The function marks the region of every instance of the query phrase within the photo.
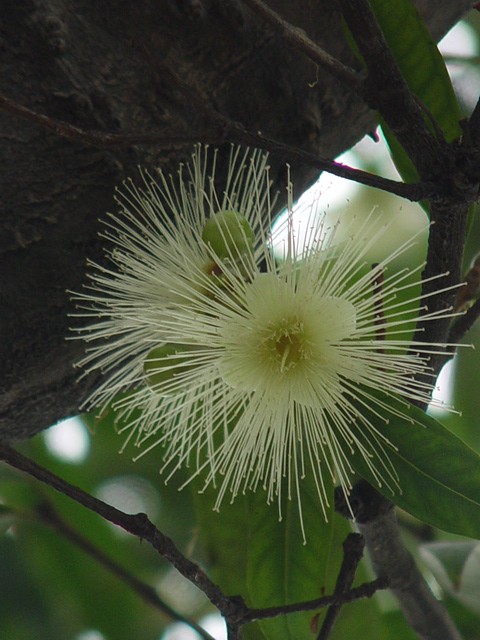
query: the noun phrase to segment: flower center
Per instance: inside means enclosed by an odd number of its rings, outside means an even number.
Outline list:
[[[247,284],[245,292],[244,309],[236,316],[226,318],[220,329],[223,354],[218,363],[219,373],[225,383],[236,389],[262,394],[273,402],[294,401],[305,406],[327,406],[329,396],[338,392],[338,375],[345,369],[345,357],[339,343],[346,340],[354,333],[356,324],[356,309],[350,301],[334,296],[313,295],[310,282],[295,281],[272,274],[260,274],[252,282]]]
[[[276,368],[279,373],[284,373],[295,367],[309,356],[304,333],[303,323],[297,320],[293,322],[284,322],[267,338],[265,346]]]

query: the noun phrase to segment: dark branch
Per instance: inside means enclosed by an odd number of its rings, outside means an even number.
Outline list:
[[[273,10],[260,0],[243,0],[243,3],[247,5],[268,23],[278,30],[286,42],[296,50],[302,52],[311,60],[345,85],[358,92],[363,86],[365,79],[363,75],[348,67],[321,48],[314,42],[308,38],[304,31],[292,25],[286,21]]]
[[[445,313],[446,317],[440,318],[432,322],[419,322],[414,340],[418,340],[432,344],[445,346],[445,354],[432,355],[429,364],[435,375],[438,375],[442,366],[452,355],[451,349],[446,349],[446,344],[449,340],[451,318],[447,316],[454,310],[456,296],[458,289],[454,288],[432,296],[438,289],[458,286],[462,282],[461,266],[469,205],[464,202],[456,202],[452,199],[443,201],[433,201],[430,209],[432,222],[428,246],[426,266],[422,276],[426,281],[422,288],[422,295],[426,296],[429,313],[438,312]],[[433,279],[440,274],[445,274],[441,279]]]
[[[341,0],[343,15],[355,39],[368,71],[365,99],[370,106],[378,109],[409,156],[423,179],[435,177],[438,184],[444,182],[448,187],[445,198],[432,197],[430,209],[432,223],[422,294],[428,297],[429,312],[447,312],[453,307],[455,295],[454,290],[431,296],[439,287],[435,276],[445,274],[440,287],[456,286],[460,281],[460,268],[465,238],[465,230],[469,204],[475,197],[475,190],[467,179],[456,181],[455,170],[458,150],[455,145],[448,146],[433,120],[410,91],[385,40],[367,0]],[[407,621],[423,640],[459,640],[460,635],[445,609],[434,597],[417,566],[401,540],[392,504],[363,481],[356,486],[350,499],[359,529],[363,535],[378,576],[386,578],[392,591],[398,600]],[[433,344],[445,344],[451,319],[446,317],[418,327],[416,339]],[[434,371],[438,372],[446,356],[433,356],[430,363]],[[425,114],[436,133],[436,138],[430,131],[426,123]],[[348,509],[342,508],[342,512],[348,517]]]
[[[230,601],[199,566],[184,556],[176,546],[172,540],[156,528],[146,515],[141,513],[133,515],[125,513],[89,494],[52,473],[4,443],[0,443],[0,459],[15,468],[26,473],[65,495],[114,524],[142,540],[146,541],[161,555],[167,560],[186,578],[199,588],[216,607],[225,615],[229,615]]]
[[[389,587],[398,600],[406,619],[422,640],[461,640],[459,633],[442,604],[433,595],[410,553],[409,553],[400,537],[393,504],[381,495],[365,481],[361,481],[355,486],[349,499],[350,505],[353,510],[358,528],[364,537],[373,564],[378,576],[387,580]],[[336,509],[345,517],[351,517],[342,492],[336,494]]]
[[[245,131],[231,137],[233,141],[250,146],[258,147],[266,150],[279,152],[293,160],[299,161],[342,178],[385,191],[415,202],[428,198],[441,195],[437,186],[432,182],[426,181],[408,184],[385,178],[329,160],[319,157],[314,154],[269,138],[259,134],[253,134]]]
[[[353,583],[358,565],[362,557],[365,543],[363,538],[360,534],[351,533],[346,539],[343,544],[344,556],[334,590],[334,595],[339,596],[349,591]],[[316,640],[327,640],[331,633],[343,603],[334,603],[328,610]]]
[[[388,581],[383,577],[370,582],[365,583],[342,594],[325,596],[309,601],[287,605],[258,609],[249,609],[243,619],[243,622],[248,622],[270,618],[306,611],[312,611],[331,606],[342,605],[362,599],[372,597],[378,590],[382,590],[388,588]]]
[[[408,154],[423,178],[430,178],[435,167],[443,155],[442,140],[437,140],[427,126],[424,116],[424,110],[409,89],[379,26],[374,13],[367,0],[341,0],[341,4],[343,16],[353,36],[366,65],[368,73],[365,91],[363,96],[369,106],[379,111]]]
[[[198,565],[184,556],[170,539],[154,526],[145,514],[127,514],[72,485],[18,452],[10,446],[0,442],[0,459],[12,467],[26,473],[63,494],[112,523],[142,540],[146,541],[187,579],[200,589],[226,620],[229,640],[240,638],[240,628],[246,623],[296,612],[313,610],[332,605],[345,604],[362,598],[371,597],[377,590],[385,588],[387,583],[384,578],[361,586],[344,593],[336,594],[305,602],[262,609],[249,609],[240,596],[225,596],[221,590]],[[74,541],[90,552],[86,547],[91,543],[81,542],[78,538]],[[53,525],[54,516],[47,513],[46,517],[51,517]]]
[[[346,179],[391,193],[412,201],[418,201],[440,194],[432,182],[424,182],[407,184],[385,178],[326,159],[304,150],[267,137],[258,132],[254,133],[245,130],[241,124],[232,121],[214,112],[218,121],[203,131],[174,135],[166,135],[162,133],[133,133],[115,134],[82,129],[63,121],[53,119],[45,115],[36,113],[28,108],[0,95],[0,108],[25,119],[52,132],[60,137],[94,147],[156,146],[160,148],[166,148],[191,145],[198,142],[213,144],[221,144],[227,140],[248,146],[260,148],[270,152],[278,152],[293,160],[312,166],[342,178]]]
[[[436,122],[409,89],[379,26],[367,0],[341,0],[342,12],[365,62],[368,73],[365,99],[370,106],[378,109],[416,167],[422,179],[435,179],[436,185],[443,184],[445,188],[444,196],[433,195],[430,199],[430,216],[432,221],[422,293],[428,303],[429,313],[442,313],[446,316],[433,322],[419,323],[415,339],[435,345],[446,344],[451,319],[447,316],[454,305],[455,297],[454,287],[461,282],[461,265],[469,206],[478,197],[478,171],[471,170],[479,165],[470,156],[473,148],[465,148],[455,143],[447,144]],[[440,354],[432,356],[429,365],[437,375],[447,355]],[[450,291],[434,294],[439,288],[446,289],[451,287]],[[435,278],[444,273],[441,283]]]
[[[464,315],[460,316],[452,325],[448,336],[448,341],[454,344],[459,342],[480,317],[480,299],[478,299],[467,311]]]
[[[55,530],[109,571],[122,581],[148,604],[157,609],[172,619],[185,624],[192,628],[205,640],[214,640],[212,636],[196,623],[182,615],[160,599],[154,588],[132,575],[64,521],[51,504],[44,502],[37,507],[35,514],[41,521]]]
[[[136,132],[122,134],[110,133],[93,130],[85,130],[62,120],[57,120],[36,112],[0,94],[0,109],[20,117],[50,131],[60,137],[73,142],[79,142],[89,146],[104,148],[114,147],[145,146],[173,147],[190,145],[197,140],[194,134],[167,135],[163,133],[148,132],[150,133]],[[202,142],[215,144],[225,140],[219,132],[212,132],[209,137],[204,132],[202,136]]]

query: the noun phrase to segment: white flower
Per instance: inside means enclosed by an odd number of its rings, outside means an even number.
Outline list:
[[[395,471],[388,458],[389,443],[371,421],[386,420],[399,409],[389,408],[389,397],[429,402],[432,386],[424,381],[428,358],[436,347],[409,342],[417,316],[429,320],[441,316],[416,307],[416,286],[410,270],[389,273],[390,263],[412,245],[413,240],[374,267],[364,262],[371,245],[381,242],[385,227],[371,235],[371,216],[341,243],[336,242],[334,229],[326,228],[323,218],[312,215],[305,243],[299,244],[289,217],[287,222],[284,259],[277,263],[272,254],[269,233],[271,218],[270,183],[265,155],[232,149],[228,178],[223,193],[216,190],[208,166],[208,151],[196,148],[190,167],[181,167],[177,179],[159,174],[157,183],[146,176],[142,192],[131,184],[119,192],[120,214],[111,216],[106,237],[111,245],[108,268],[92,264],[90,288],[76,297],[90,323],[79,333],[88,343],[87,355],[80,364],[87,371],[102,370],[105,379],[89,400],[90,407],[112,403],[125,418],[138,411],[127,423],[128,439],[146,450],[162,445],[163,467],[171,474],[182,465],[191,464],[193,476],[205,468],[207,483],[218,483],[217,508],[227,492],[234,498],[239,492],[264,486],[269,500],[280,499],[283,486],[300,501],[302,476],[313,473],[322,510],[331,498],[323,485],[326,472],[349,494],[353,470],[348,460],[353,450],[360,451],[379,482],[396,485]]]

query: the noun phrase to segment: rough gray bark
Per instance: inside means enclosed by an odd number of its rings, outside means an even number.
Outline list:
[[[250,129],[330,158],[348,148],[374,127],[375,118],[354,94],[314,66],[306,57],[287,48],[275,33],[235,0],[81,0],[3,0],[0,18],[0,52],[3,94],[32,109],[83,128],[111,132],[154,131],[168,134],[209,132],[204,114],[173,85],[163,70],[170,66],[190,84],[198,87],[211,106]],[[69,332],[68,310],[72,310],[66,290],[80,290],[84,278],[86,258],[100,259],[99,218],[113,206],[113,189],[125,176],[135,174],[137,165],[173,166],[190,151],[187,147],[166,151],[153,147],[98,149],[65,140],[15,116],[0,112],[0,180],[2,199],[0,226],[0,437],[17,439],[29,436],[76,411],[95,380],[78,382],[72,363],[79,357],[82,345],[64,340]],[[342,35],[336,4],[325,0],[270,0],[269,4],[334,56],[349,64],[354,62]],[[420,0],[421,9],[438,39],[472,3],[462,0]],[[292,167],[298,193],[314,179],[315,170],[301,165]],[[286,157],[273,157],[273,178],[281,185]]]

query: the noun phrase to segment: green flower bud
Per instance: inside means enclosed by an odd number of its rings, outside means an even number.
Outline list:
[[[253,250],[254,240],[254,232],[244,215],[232,210],[225,210],[213,214],[205,224],[202,234],[202,239],[220,259],[230,258],[235,259],[239,256]]]
[[[191,345],[169,344],[165,344],[151,350],[148,355],[144,363],[144,371],[147,384],[151,387],[157,388],[167,384],[171,388],[171,384],[178,375],[183,374],[193,368],[188,357],[185,357],[185,353],[192,350]]]

